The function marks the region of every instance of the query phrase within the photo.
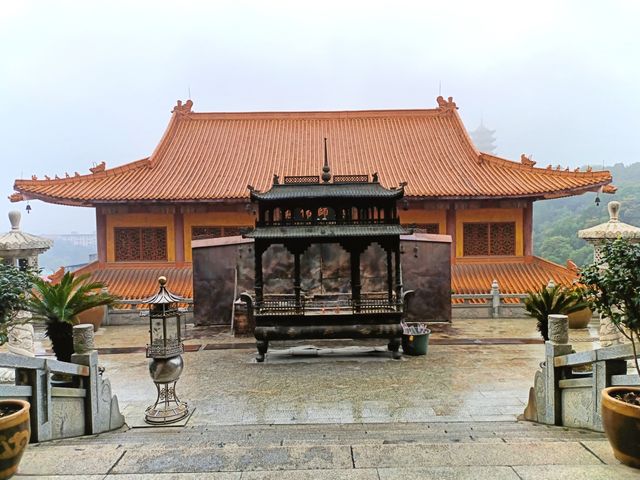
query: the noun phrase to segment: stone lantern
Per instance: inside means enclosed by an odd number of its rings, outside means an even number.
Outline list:
[[[48,250],[53,244],[52,240],[21,231],[20,227],[21,213],[17,211],[12,211],[8,214],[11,225],[11,231],[0,235],[0,262],[22,269],[32,268],[37,269],[38,265],[38,256]],[[35,339],[34,328],[29,322],[31,314],[25,310],[17,313],[17,318],[21,320],[21,324],[13,326],[9,332],[8,348],[12,353],[31,357],[35,356]],[[0,380],[14,381],[14,369],[0,369]]]
[[[640,228],[623,223],[619,221],[620,202],[614,201],[608,203],[608,209],[610,217],[608,222],[586,229],[578,231],[578,237],[584,239],[594,247],[594,261],[598,263],[601,259],[603,246],[608,242],[621,238],[625,239],[632,243],[640,243]],[[615,326],[611,323],[610,319],[601,317],[599,334],[601,346],[604,347],[619,343],[622,343],[622,335]]]
[[[157,294],[141,302],[149,305],[149,328],[150,340],[146,350],[146,356],[151,359],[149,366],[150,375],[156,386],[157,392],[156,402],[145,410],[145,421],[150,424],[170,424],[181,420],[189,414],[187,403],[180,401],[176,393],[176,384],[183,370],[183,360],[181,356],[184,350],[181,335],[181,321],[178,304],[186,300],[182,297],[172,294],[166,287],[166,278],[162,276],[158,280],[160,287]]]
[[[8,213],[11,226],[11,231],[0,235],[0,258],[3,263],[20,267],[22,270],[31,267],[38,268],[38,256],[48,250],[53,244],[52,240],[37,236],[21,231],[20,226],[21,215],[19,211],[12,211]]]

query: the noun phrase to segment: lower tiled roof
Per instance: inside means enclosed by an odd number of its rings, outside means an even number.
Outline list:
[[[463,260],[452,266],[452,291],[457,294],[488,294],[494,279],[498,281],[501,293],[521,294],[547,284],[551,278],[556,284],[571,284],[577,276],[575,271],[537,257],[505,257],[488,263],[477,260]],[[103,282],[108,285],[109,292],[127,300],[140,300],[155,294],[158,287],[157,278],[162,275],[167,277],[167,286],[172,293],[188,298],[193,298],[192,264],[158,263],[102,264],[94,261],[76,272],[79,273],[92,273],[92,279]]]
[[[158,277],[163,276],[167,277],[167,288],[173,293],[179,296],[189,298],[193,298],[192,279],[192,264],[160,263],[156,262],[150,263],[113,263],[109,264],[93,262],[76,271],[75,274],[91,273],[91,281],[99,281],[106,284],[110,293],[119,297],[124,300],[139,300],[147,298],[158,292]],[[118,308],[124,306],[120,304]]]
[[[498,281],[500,292],[506,294],[522,294],[548,284],[551,279],[557,284],[570,285],[576,278],[576,271],[548,261],[538,257],[509,257],[493,260],[491,264],[477,260],[459,260],[452,268],[452,289],[455,294],[488,294],[494,279]]]

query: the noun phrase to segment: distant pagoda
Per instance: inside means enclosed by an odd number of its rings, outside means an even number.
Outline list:
[[[495,141],[495,130],[491,130],[485,127],[482,120],[481,121],[479,127],[473,131],[469,132],[470,135],[477,149],[481,152],[493,154],[496,148]]]

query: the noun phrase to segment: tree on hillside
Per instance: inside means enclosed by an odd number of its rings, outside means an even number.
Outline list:
[[[613,195],[600,195],[600,205],[595,204],[596,193],[589,193],[572,197],[536,202],[534,206],[534,254],[563,265],[570,259],[580,266],[592,262],[592,247],[577,237],[577,231],[608,221],[607,203],[613,199],[621,202],[621,221],[640,226],[640,162],[626,166],[620,163],[606,168],[612,173],[613,183],[619,190]]]

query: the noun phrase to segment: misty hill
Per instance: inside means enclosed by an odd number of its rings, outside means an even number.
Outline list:
[[[606,168],[613,174],[613,183],[618,189],[615,195],[600,194],[600,206],[595,205],[596,193],[587,193],[579,196],[534,202],[534,253],[539,256],[563,265],[570,259],[580,266],[593,261],[593,251],[591,246],[576,236],[578,231],[607,221],[609,217],[607,207],[608,202],[614,200],[621,202],[620,220],[631,225],[640,226],[640,162],[626,166],[620,163]]]
[[[96,247],[90,242],[80,242],[73,238],[73,235],[58,235],[54,236],[48,235],[42,235],[54,240],[52,248],[39,257],[39,266],[43,269],[43,273],[48,274],[55,272],[62,266],[67,266],[88,263],[91,255],[96,253]]]

